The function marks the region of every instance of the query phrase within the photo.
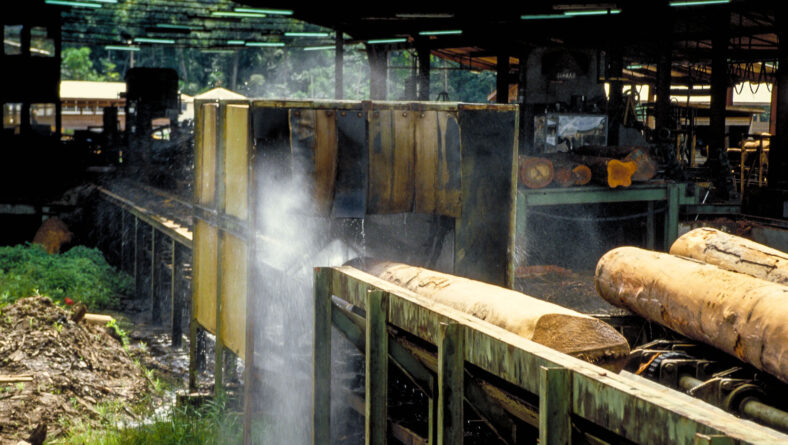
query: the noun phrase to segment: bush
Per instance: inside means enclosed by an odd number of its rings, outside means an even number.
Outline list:
[[[63,302],[66,297],[82,302],[92,309],[117,307],[118,295],[130,293],[132,289],[132,278],[109,265],[99,249],[77,246],[62,254],[48,254],[40,245],[28,244],[0,248],[0,306],[36,294],[45,295],[56,301]]]

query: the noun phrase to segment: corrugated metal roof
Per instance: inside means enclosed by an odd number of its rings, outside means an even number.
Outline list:
[[[246,97],[240,94],[224,88],[218,87],[201,94],[195,96],[194,99],[234,99],[246,99]]]
[[[66,99],[97,99],[112,100],[119,99],[119,94],[126,91],[126,86],[125,82],[107,82],[85,81],[61,81],[60,86],[60,94],[61,100]]]

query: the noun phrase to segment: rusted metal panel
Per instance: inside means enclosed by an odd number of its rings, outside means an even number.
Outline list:
[[[367,207],[368,171],[368,160],[366,118],[361,110],[355,111],[343,111],[339,112],[337,119],[337,136],[338,140],[337,171],[332,216],[339,218],[363,218],[366,214]]]
[[[200,105],[195,134],[197,138],[196,144],[197,150],[197,156],[195,156],[195,197],[197,202],[203,205],[210,206],[215,204],[215,189],[216,174],[217,116],[218,104],[208,104]]]
[[[413,113],[406,110],[369,111],[369,175],[368,213],[399,213],[410,212],[413,207],[414,183],[414,126]]]
[[[224,195],[225,213],[243,220],[248,217],[248,173],[250,138],[249,129],[249,105],[227,105],[224,109],[223,153],[224,171]]]
[[[415,196],[414,211],[418,213],[432,213],[458,218],[461,212],[461,152],[460,129],[455,112],[425,110],[415,113]]]
[[[322,215],[329,215],[334,195],[334,191],[337,169],[338,142],[337,137],[337,112],[333,110],[315,110],[314,182],[313,194],[317,212]]]
[[[417,114],[415,118],[415,142],[414,146],[415,166],[415,186],[414,211],[418,213],[434,213],[436,209],[437,197],[437,178],[436,173],[438,169],[438,140],[437,111],[424,111]]]
[[[244,240],[225,233],[221,244],[221,284],[220,307],[221,321],[220,325],[221,333],[221,340],[223,344],[241,358],[245,356],[246,327],[247,277],[247,246]]]
[[[459,122],[462,129],[462,211],[455,225],[455,251],[454,274],[502,286],[513,285],[514,213],[516,209],[516,191],[517,145],[516,132],[510,131],[517,126],[517,112],[492,112],[476,110],[464,110],[459,113]]]
[[[218,253],[218,230],[201,220],[196,220],[195,228],[194,257],[195,280],[193,284],[193,303],[195,307],[195,318],[204,328],[212,333],[216,333],[216,313]]]

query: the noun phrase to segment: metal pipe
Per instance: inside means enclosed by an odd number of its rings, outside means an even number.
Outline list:
[[[741,402],[737,408],[739,413],[748,418],[756,420],[765,425],[781,431],[788,431],[788,412],[783,411],[774,407],[765,404],[752,397],[748,397]],[[704,383],[704,382],[688,375],[681,375],[679,379],[679,386],[688,392]]]

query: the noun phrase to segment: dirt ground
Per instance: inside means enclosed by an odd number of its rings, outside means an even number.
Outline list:
[[[70,319],[68,310],[54,305],[47,297],[28,297],[0,309],[0,378],[11,376],[32,376],[32,381],[4,383],[0,379],[0,445],[15,444],[20,440],[27,440],[33,430],[40,425],[46,425],[48,439],[60,435],[70,422],[78,418],[89,425],[98,426],[107,406],[112,405],[133,420],[137,415],[133,408],[150,396],[154,383],[150,376],[118,338],[111,336],[107,327],[82,322],[74,323]]]

